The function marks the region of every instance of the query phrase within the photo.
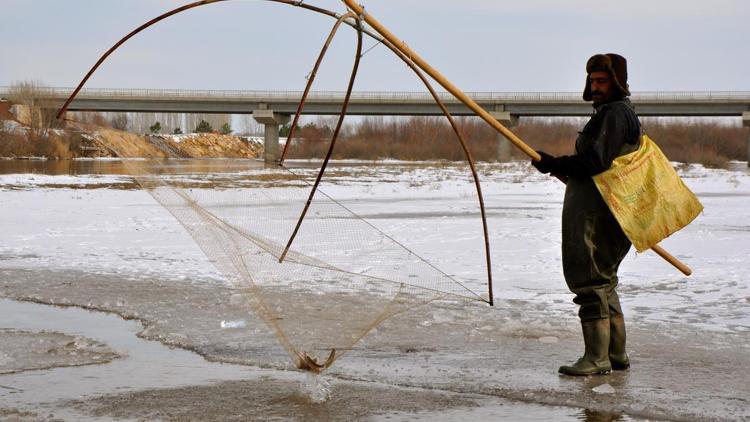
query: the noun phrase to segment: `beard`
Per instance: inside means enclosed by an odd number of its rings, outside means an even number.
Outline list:
[[[608,98],[608,97],[604,92],[600,91],[593,91],[591,94],[593,102],[593,105],[596,106],[600,105],[606,102]]]

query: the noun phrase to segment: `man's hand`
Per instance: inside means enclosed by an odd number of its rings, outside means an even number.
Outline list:
[[[531,164],[542,173],[546,174],[551,173],[553,169],[551,168],[553,164],[555,157],[552,156],[540,150],[536,151],[542,158],[538,161],[531,161]]]

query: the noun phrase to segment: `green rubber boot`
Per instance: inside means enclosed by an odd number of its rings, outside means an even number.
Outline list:
[[[623,315],[619,314],[610,314],[610,332],[609,355],[609,359],[613,370],[627,370],[630,366],[630,362],[625,348],[626,342],[626,333],[624,319]]]
[[[610,372],[612,368],[609,359],[610,331],[610,322],[609,318],[581,322],[585,346],[585,353],[577,362],[569,366],[560,366],[559,373],[567,375],[582,376],[598,374],[606,374]]]

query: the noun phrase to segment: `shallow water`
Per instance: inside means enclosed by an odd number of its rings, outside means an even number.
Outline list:
[[[135,335],[143,328],[139,322],[123,320],[115,315],[69,307],[65,308],[0,299],[0,320],[3,328],[33,331],[55,331],[93,338],[106,343],[121,353],[123,357],[117,361],[98,365],[38,370],[0,376],[0,409],[16,409],[49,415],[66,420],[107,420],[106,414],[93,415],[83,410],[111,405],[112,397],[129,394],[137,398],[140,391],[159,389],[165,390],[201,386],[216,386],[228,381],[243,381],[249,388],[253,381],[271,378],[288,382],[286,391],[279,392],[278,400],[289,394],[301,393],[293,390],[295,380],[307,385],[320,382],[320,376],[310,376],[294,372],[267,370],[238,365],[209,362],[196,354],[177,348],[169,348],[157,342],[140,339]],[[469,398],[477,402],[469,407],[460,407],[435,413],[425,410],[418,412],[389,412],[372,415],[371,420],[382,421],[421,420],[488,420],[509,419],[522,421],[545,420],[574,421],[580,420],[595,421],[604,419],[591,419],[592,411],[500,400],[495,398],[474,396]],[[294,406],[308,406],[311,413],[315,407],[325,407],[328,400],[312,400],[308,403],[296,401]],[[625,421],[636,420],[625,416],[600,413],[596,416],[606,415],[611,420]],[[375,409],[379,406],[377,397],[370,397],[371,404]],[[237,403],[241,411],[242,404],[238,396]],[[158,410],[158,404],[152,403],[154,410]]]
[[[191,158],[189,159],[171,159],[159,160],[137,159],[130,160],[114,159],[91,159],[57,160],[33,159],[28,160],[6,159],[0,159],[0,174],[23,174],[21,173],[52,175],[130,175],[128,168],[128,162],[148,163],[146,164],[157,165],[174,173],[184,174],[195,173],[233,173],[266,168],[278,168],[276,164],[265,164],[262,160],[254,159],[241,159],[227,158],[201,159]],[[402,168],[417,168],[435,165],[435,163],[423,162],[377,162],[377,166],[386,167],[390,166]],[[317,169],[322,165],[320,161],[296,160],[287,160],[285,166],[290,168]],[[328,165],[332,168],[351,167],[372,167],[375,162],[367,161],[333,161]],[[462,165],[457,163],[452,166]]]
[[[130,175],[127,166],[127,161],[116,159],[83,159],[79,160],[0,160],[0,174],[18,174],[22,173],[50,175]],[[141,162],[157,163],[186,173],[195,172],[210,173],[235,172],[253,168],[263,167],[263,163],[256,160],[226,159],[191,159],[187,160],[173,159],[171,160],[137,160]]]
[[[0,389],[0,407],[36,408],[46,403],[64,400],[82,399],[103,394],[141,390],[149,388],[166,388],[228,380],[251,379],[261,376],[262,372],[246,366],[212,363],[193,353],[180,349],[170,348],[158,342],[142,340],[135,335],[144,328],[138,321],[126,321],[116,315],[89,311],[72,307],[64,308],[0,299],[0,325],[5,328],[33,331],[52,331],[83,336],[101,341],[122,354],[122,358],[106,364],[32,371],[0,376],[0,384],[13,389]]]

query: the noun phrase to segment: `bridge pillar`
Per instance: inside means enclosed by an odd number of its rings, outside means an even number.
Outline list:
[[[750,127],[750,111],[747,111],[742,113],[743,126],[748,127]],[[750,134],[748,135],[747,148],[747,155],[748,167],[750,167]]]
[[[253,118],[259,123],[264,125],[264,162],[269,163],[277,162],[280,157],[279,144],[279,126],[287,123],[290,119],[289,115],[274,113],[273,110],[263,109],[253,111]]]
[[[507,138],[498,132],[497,135],[497,161],[509,161],[511,156],[512,144]],[[518,124],[518,116],[513,115],[509,112],[505,111],[491,111],[490,115],[506,127],[510,128]]]

